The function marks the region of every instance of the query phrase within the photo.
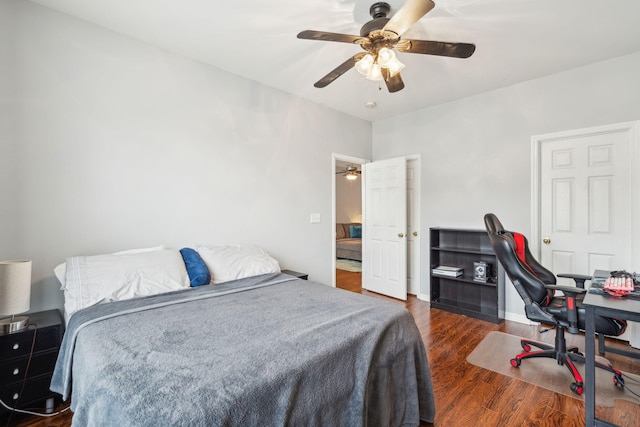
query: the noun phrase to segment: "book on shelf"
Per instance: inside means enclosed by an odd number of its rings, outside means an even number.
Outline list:
[[[458,267],[450,266],[445,266],[441,265],[432,269],[432,273],[434,274],[447,276],[456,277],[461,276],[463,273],[463,269]]]

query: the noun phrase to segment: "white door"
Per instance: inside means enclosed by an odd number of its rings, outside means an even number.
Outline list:
[[[363,221],[364,225],[363,236],[363,288],[375,292],[403,300],[407,300],[407,213],[406,158],[397,158],[374,162],[363,165],[363,173],[365,180],[364,208]]]
[[[420,205],[420,163],[419,159],[407,159],[406,167],[407,169],[407,237],[407,288],[409,293],[415,295],[420,295],[420,290],[420,217],[419,213]]]
[[[625,269],[633,271],[631,222],[632,200],[630,177],[631,170],[630,141],[628,128],[617,131],[596,128],[545,136],[540,141],[540,246],[541,262],[555,273],[573,273],[590,274],[596,269],[614,270]],[[559,283],[569,283],[571,279],[559,279]]]

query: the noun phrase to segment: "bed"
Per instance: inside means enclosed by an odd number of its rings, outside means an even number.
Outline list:
[[[411,314],[398,304],[337,289],[277,272],[270,272],[156,294],[94,304],[77,310],[69,319],[51,386],[67,400],[70,396],[74,426],[98,425],[141,426],[173,425],[196,426],[298,425],[313,426],[348,425],[418,425],[420,421],[433,422],[435,410],[428,364],[423,343]]]

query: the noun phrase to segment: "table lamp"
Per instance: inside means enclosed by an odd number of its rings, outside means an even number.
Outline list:
[[[30,309],[31,279],[32,260],[14,260],[12,261],[0,261],[0,315],[10,315],[11,317],[0,319],[0,335],[16,332],[25,329],[28,325],[28,316],[15,316],[15,314],[24,313]]]

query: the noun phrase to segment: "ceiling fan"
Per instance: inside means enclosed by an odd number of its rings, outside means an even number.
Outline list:
[[[361,172],[357,167],[351,163],[347,165],[346,165],[344,170],[338,171],[336,171],[336,176],[341,174],[346,177],[345,178],[349,180],[353,180],[357,179]]]
[[[475,52],[475,45],[467,43],[457,43],[407,39],[401,39],[401,35],[428,12],[436,6],[432,0],[408,0],[391,18],[386,17],[391,9],[389,4],[385,2],[376,2],[370,8],[370,14],[373,19],[362,26],[359,36],[311,30],[302,31],[296,36],[301,39],[328,41],[358,44],[366,52],[359,52],[334,69],[313,85],[318,88],[324,88],[353,67],[370,80],[384,81],[390,93],[396,92],[404,89],[404,83],[400,75],[400,70],[405,66],[397,59],[394,48],[401,52],[445,56],[459,58],[468,58]]]

